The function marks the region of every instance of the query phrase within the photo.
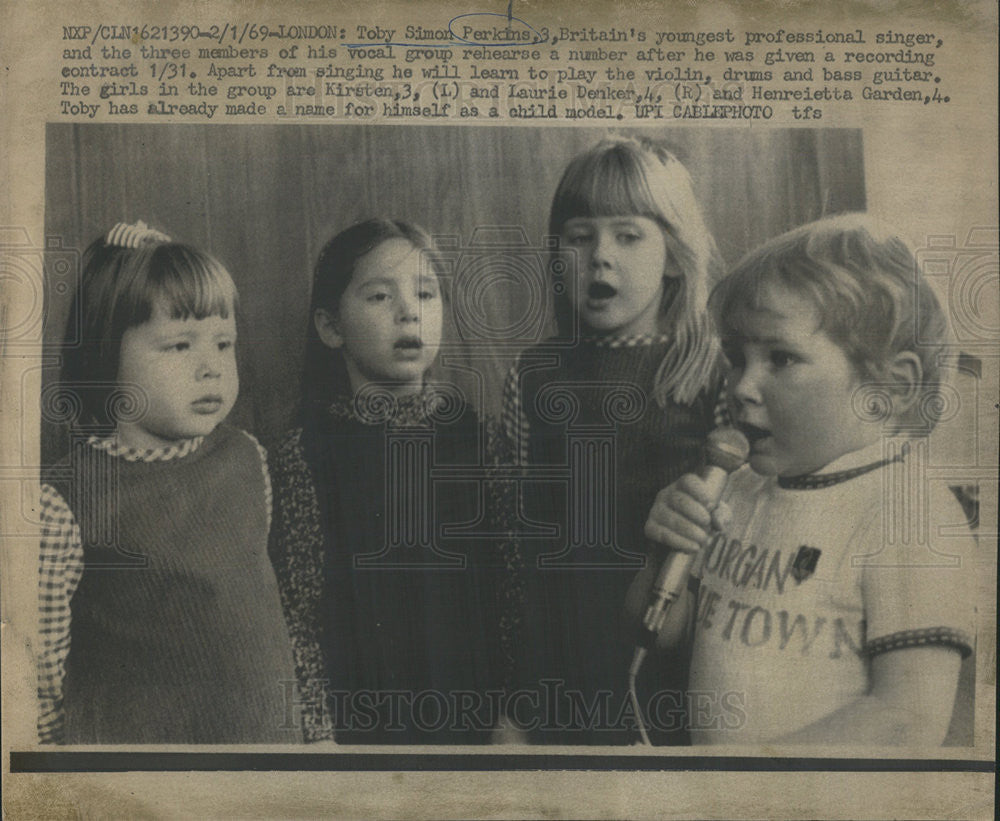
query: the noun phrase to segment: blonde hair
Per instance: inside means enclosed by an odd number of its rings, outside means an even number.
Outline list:
[[[872,380],[887,379],[887,368],[899,353],[914,352],[921,364],[920,392],[926,397],[938,389],[942,381],[941,362],[949,337],[946,317],[933,291],[919,275],[918,265],[909,245],[898,233],[882,226],[864,213],[849,213],[809,223],[772,239],[744,257],[711,295],[710,305],[722,336],[738,335],[746,313],[763,307],[767,285],[778,284],[809,300],[816,308],[821,330],[840,346],[862,379]],[[921,411],[932,424],[936,421],[925,402]]]
[[[573,159],[565,170],[553,198],[549,222],[549,234],[559,236],[565,223],[572,218],[629,215],[648,217],[662,227],[669,258],[682,274],[677,277],[665,277],[664,295],[659,314],[659,325],[674,341],[660,365],[654,381],[654,396],[662,407],[669,398],[680,404],[689,404],[716,379],[720,351],[711,328],[707,307],[708,295],[722,268],[715,242],[706,225],[694,193],[692,181],[683,164],[670,151],[647,140],[616,138],[603,141]],[[570,333],[573,309],[565,295],[556,299],[556,320],[561,336]]]

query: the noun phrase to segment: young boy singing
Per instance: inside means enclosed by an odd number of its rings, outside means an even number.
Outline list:
[[[669,615],[674,634],[687,616],[694,626],[689,697],[700,695],[690,716],[693,743],[790,743],[939,745],[947,734],[962,658],[972,651],[974,623],[973,540],[957,500],[944,487],[930,486],[919,468],[938,407],[947,324],[936,298],[919,278],[913,255],[899,237],[881,234],[865,216],[849,215],[814,222],[774,239],[746,257],[712,294],[712,305],[730,367],[727,381],[730,418],[750,443],[749,463],[731,475],[718,510],[704,480],[689,473],[659,493],[646,525],[646,536],[671,549],[695,554],[696,604],[678,603]],[[652,566],[637,577],[633,590],[645,591],[657,568]],[[660,639],[669,643],[670,623]],[[713,713],[712,703],[730,707]]]

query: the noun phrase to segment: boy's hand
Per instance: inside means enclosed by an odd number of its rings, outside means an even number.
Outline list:
[[[686,474],[657,494],[645,525],[645,536],[660,549],[658,557],[654,554],[630,585],[625,604],[626,625],[633,629],[643,625],[651,602],[651,592],[670,551],[674,550],[689,554],[698,553],[709,537],[710,528],[718,525],[719,514],[725,506],[720,504],[714,516],[711,508],[715,505],[719,490],[710,489],[705,480],[695,474]],[[667,612],[665,620],[657,632],[654,647],[658,652],[671,651],[683,645],[694,602],[693,598],[685,589]]]
[[[645,526],[645,535],[652,541],[669,548],[688,553],[698,553],[708,538],[713,524],[720,525],[720,519],[728,518],[728,510],[721,504],[713,517],[712,509],[715,505],[715,500],[705,481],[695,473],[685,475],[658,493],[651,510]]]

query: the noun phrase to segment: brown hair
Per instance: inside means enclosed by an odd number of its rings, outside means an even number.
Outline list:
[[[81,423],[111,430],[117,423],[107,404],[117,382],[122,340],[126,331],[149,320],[157,303],[162,304],[173,319],[202,318],[219,315],[225,318],[237,307],[237,290],[226,268],[210,255],[185,244],[151,238],[133,249],[107,243],[105,234],[90,245],[84,254],[81,284],[75,295],[70,317],[79,317],[78,344],[70,345],[65,354],[61,380],[64,385],[91,386],[95,389],[80,390]]]

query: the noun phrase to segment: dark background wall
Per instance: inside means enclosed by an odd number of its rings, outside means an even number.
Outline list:
[[[517,350],[547,332],[545,323],[522,322],[534,309],[522,278],[544,278],[541,249],[552,193],[568,159],[610,132],[595,128],[555,127],[84,125],[52,124],[47,129],[46,234],[80,251],[117,221],[143,220],[179,240],[210,250],[228,266],[240,290],[239,343],[241,393],[232,421],[268,439],[287,425],[298,395],[312,268],[319,249],[334,233],[360,219],[376,215],[416,221],[435,235],[450,235],[444,242],[470,271],[487,252],[468,247],[476,228],[507,225],[522,229],[528,248],[493,248],[487,255],[506,257],[509,276],[478,281],[473,301],[459,283],[452,304],[481,312],[478,323],[492,329],[522,326],[508,346],[487,341],[464,325],[465,341],[451,322],[447,330],[453,349],[447,361],[475,369],[449,372],[486,413],[498,412],[502,380]],[[622,131],[662,139],[686,164],[723,257],[730,264],[759,242],[818,216],[866,207],[860,130],[660,128]],[[63,335],[72,289],[48,289],[46,340],[57,345]],[[44,455],[55,455],[63,436],[49,424],[43,429]]]

